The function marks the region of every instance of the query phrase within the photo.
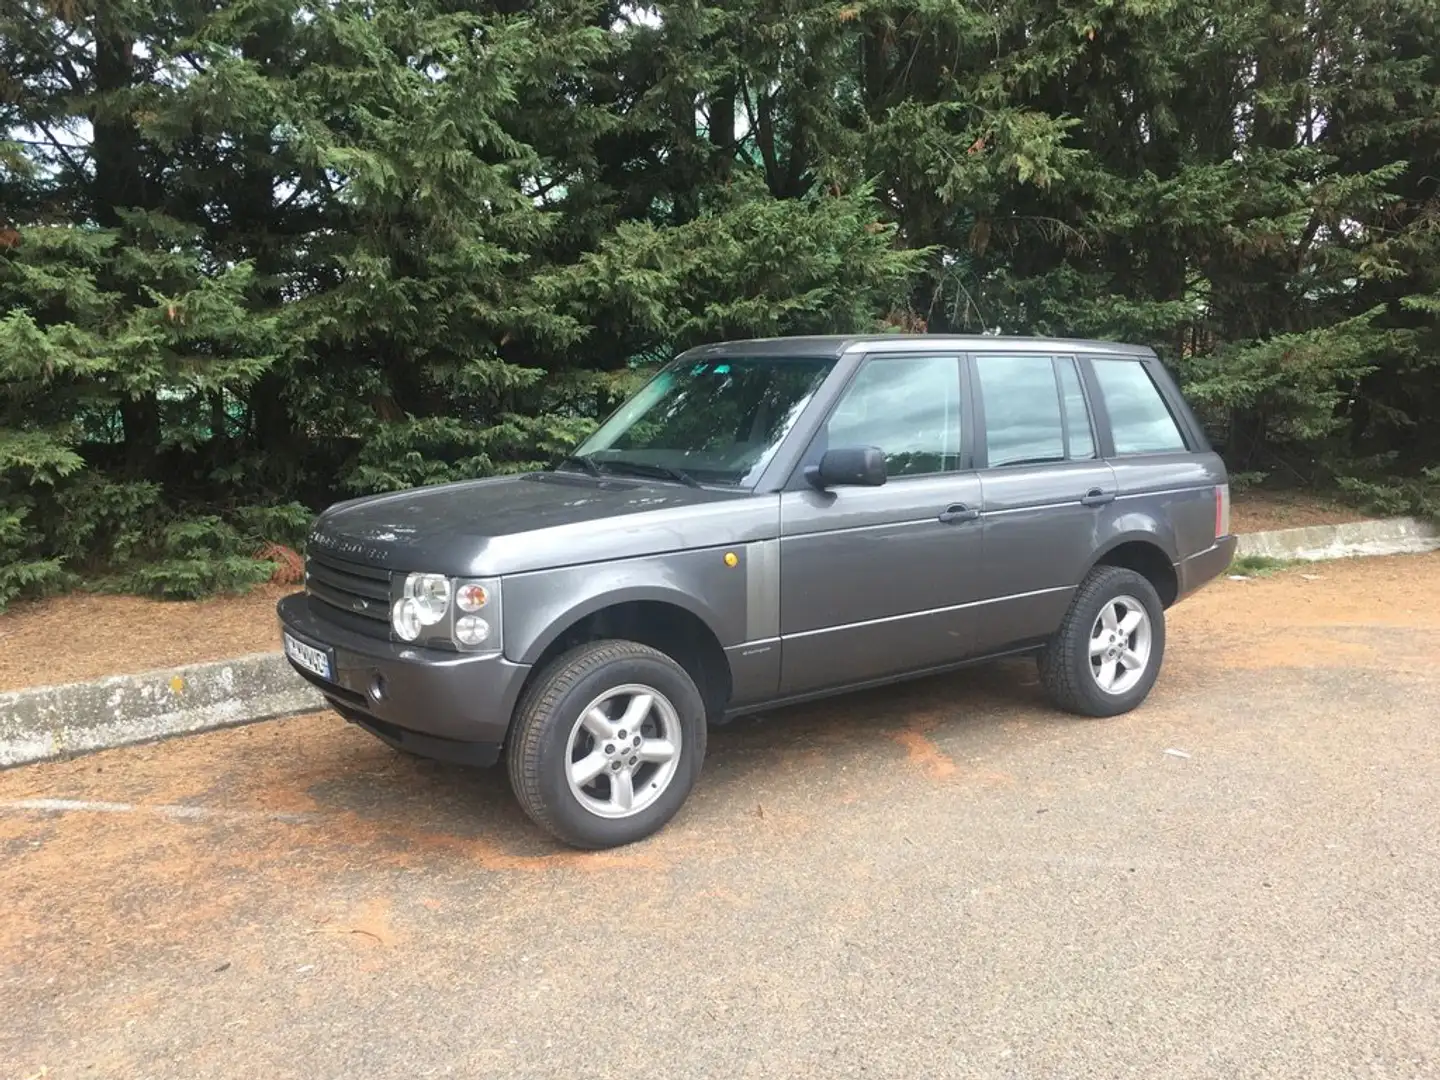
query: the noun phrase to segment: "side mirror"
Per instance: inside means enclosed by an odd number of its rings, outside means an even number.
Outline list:
[[[807,468],[804,475],[807,481],[817,489],[824,490],[838,486],[857,486],[876,487],[885,484],[887,477],[884,453],[877,447],[847,447],[829,450],[824,454],[819,464]]]

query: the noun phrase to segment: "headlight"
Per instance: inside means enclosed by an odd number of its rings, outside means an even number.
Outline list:
[[[498,652],[503,649],[501,638],[501,583],[499,578],[475,579],[452,579],[440,574],[418,572],[395,578],[392,587],[391,625],[396,639],[429,647],[447,647],[463,652]]]
[[[442,575],[430,574],[412,574],[407,577],[404,587],[404,597],[415,602],[416,617],[422,626],[432,626],[444,619],[449,607],[451,588],[449,579]]]
[[[422,631],[422,624],[419,617],[419,607],[415,598],[407,596],[396,601],[392,608],[392,626],[397,636],[406,641],[415,641]]]

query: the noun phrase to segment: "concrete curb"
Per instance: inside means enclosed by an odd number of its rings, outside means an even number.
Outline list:
[[[0,768],[313,711],[324,706],[319,692],[295,674],[282,654],[277,652],[86,682],[0,693]],[[1440,548],[1440,528],[1410,517],[1240,535],[1236,554],[1309,561],[1353,556],[1425,552]]]
[[[223,661],[57,686],[34,688],[0,694],[0,768],[153,740],[158,738],[291,715],[320,708],[324,702],[316,690],[295,674],[281,653],[263,653]]]
[[[1358,556],[1422,553],[1440,548],[1440,528],[1431,522],[1405,517],[1334,525],[1302,527],[1240,535],[1238,539],[1237,556],[1251,555],[1298,561],[1313,561]]]

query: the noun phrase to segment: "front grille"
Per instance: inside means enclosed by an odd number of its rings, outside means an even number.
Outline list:
[[[346,561],[324,552],[311,552],[306,559],[306,592],[326,607],[319,613],[361,633],[388,639],[390,635],[390,576],[387,570]]]

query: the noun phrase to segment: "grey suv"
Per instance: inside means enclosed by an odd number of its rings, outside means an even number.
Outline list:
[[[1165,647],[1165,609],[1224,570],[1232,557],[1227,472],[1152,350],[1100,342],[890,335],[735,341],[682,353],[551,471],[442,485],[337,504],[319,516],[308,542],[305,589],[278,604],[286,655],[343,716],[401,750],[485,766],[505,757],[514,792],[529,816],[568,844],[594,848],[630,843],[659,829],[678,811],[700,774],[710,723],[756,709],[949,669],[984,658],[1034,651],[1044,686],[1060,708],[1094,717],[1134,709],[1154,685]]]

